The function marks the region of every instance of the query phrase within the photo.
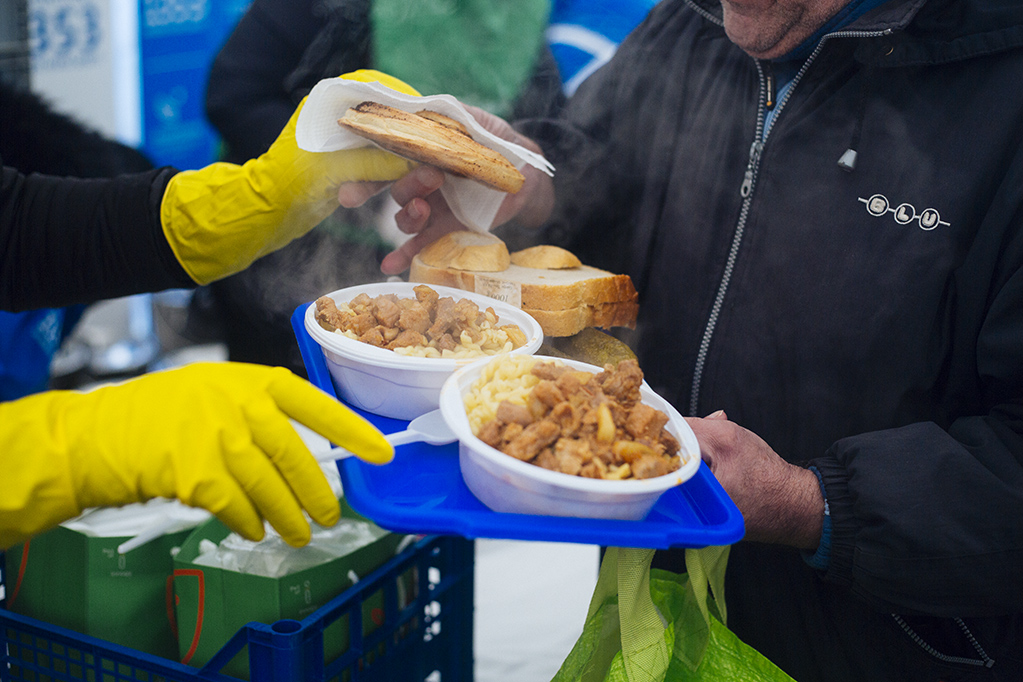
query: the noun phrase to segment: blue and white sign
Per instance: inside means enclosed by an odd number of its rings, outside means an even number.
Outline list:
[[[205,86],[213,59],[251,0],[28,0],[31,53],[31,87],[60,110],[110,138],[141,149],[158,165],[172,165],[181,169],[200,168],[216,159],[219,140],[204,116]]]
[[[555,0],[546,37],[560,69],[565,93],[570,96],[584,80],[612,57],[621,41],[644,19],[657,0]]]

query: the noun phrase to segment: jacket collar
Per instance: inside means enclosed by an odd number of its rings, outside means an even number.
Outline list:
[[[999,7],[987,0],[892,0],[859,17],[842,31],[882,34],[874,39],[862,41],[856,50],[856,58],[864,63],[885,67],[949,63],[1023,47],[1023,3],[1002,3]],[[701,14],[720,25],[722,21],[722,12],[719,0],[684,0]]]

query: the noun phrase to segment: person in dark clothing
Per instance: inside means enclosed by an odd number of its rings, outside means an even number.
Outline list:
[[[388,462],[394,451],[374,426],[315,387],[284,369],[234,363],[200,363],[89,391],[47,391],[0,404],[0,465],[5,486],[0,498],[0,551],[96,506],[116,506],[163,496],[208,509],[234,530],[253,541],[264,537],[264,518],[293,546],[308,543],[311,531],[304,512],[321,524],[332,525],[341,516],[338,501],[318,464],[288,420],[293,418],[371,462]],[[408,161],[374,148],[315,154],[299,150],[294,135],[301,104],[268,151],[244,166],[222,163],[183,173],[168,167],[109,178],[88,179],[24,173],[3,165],[0,190],[0,311],[22,311],[208,283],[237,271],[315,226],[338,205],[337,190],[342,183],[360,180],[390,181],[409,171]]]
[[[563,103],[560,74],[542,35],[547,13],[547,0],[529,0],[447,3],[440,36],[425,22],[433,20],[425,3],[360,0],[254,0],[211,66],[206,98],[206,115],[223,140],[225,160],[241,163],[263,152],[284,124],[296,104],[321,79],[362,68],[376,68],[403,79],[422,94],[452,93],[470,103],[515,117],[552,115]],[[306,370],[289,320],[297,306],[345,286],[384,280],[378,267],[394,236],[378,229],[383,207],[376,203],[358,210],[340,211],[294,244],[254,263],[249,269],[197,291],[192,303],[193,320],[203,320],[224,337],[230,359],[284,366],[303,376]],[[489,36],[486,31],[499,17],[514,24]],[[472,75],[459,66],[458,57],[478,63]],[[416,52],[417,36],[429,40],[427,53]],[[492,14],[481,19],[467,10],[477,7]],[[493,75],[493,81],[479,81],[478,71]],[[454,54],[446,47],[457,39]]]
[[[152,162],[139,150],[108,138],[71,117],[57,111],[39,94],[0,79],[0,155],[8,165],[27,175],[33,173],[84,178],[111,177],[125,173],[142,172],[153,168]],[[73,330],[85,309],[84,304],[62,308],[47,308],[15,313],[0,310],[0,400],[8,400],[46,389],[51,379],[51,363],[61,344]]]
[[[771,3],[724,0],[663,0],[624,42],[610,63],[584,82],[557,120],[517,122],[517,130],[537,141],[556,168],[555,176],[505,208],[509,218],[522,206],[551,203],[542,237],[578,251],[586,261],[632,275],[640,294],[638,357],[650,384],[689,416],[705,460],[745,516],[746,538],[731,549],[726,581],[729,628],[800,682],[1023,680],[1023,254],[1023,89],[1023,5],[969,0],[781,0]],[[436,187],[413,172],[390,190],[403,209],[397,224],[417,238],[383,260],[385,272],[404,271],[416,249],[455,226],[445,221]],[[663,551],[654,565],[681,570],[680,555]],[[349,188],[345,202],[357,205],[363,196]],[[538,226],[536,215],[517,219]]]

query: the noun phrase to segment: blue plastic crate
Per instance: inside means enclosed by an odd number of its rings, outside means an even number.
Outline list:
[[[330,681],[399,682],[470,682],[473,676],[472,630],[473,626],[474,544],[454,536],[426,536],[415,543],[305,619],[277,621],[271,624],[251,623],[237,633],[203,668],[195,668],[87,636],[0,608],[0,681],[51,681],[85,680],[97,682],[217,681],[237,679],[218,672],[227,662],[247,647],[253,682],[322,682]],[[348,650],[333,661],[324,662],[323,630],[342,618],[347,618],[351,640]],[[362,604],[369,596],[383,592],[383,623],[369,634],[362,635]],[[6,585],[0,553],[0,586]],[[416,587],[408,594],[409,584]]]

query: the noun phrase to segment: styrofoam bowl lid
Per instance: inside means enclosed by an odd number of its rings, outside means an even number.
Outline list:
[[[392,351],[374,346],[325,329],[318,324],[315,318],[315,305],[310,305],[306,310],[304,322],[307,332],[323,348],[351,360],[373,366],[435,372],[451,372],[460,367],[473,363],[481,358],[452,359],[448,358],[428,358],[400,355]],[[508,303],[479,294],[455,288],[435,285],[427,285],[442,297],[472,300],[483,310],[489,307],[498,315],[498,325],[514,324],[518,326],[528,338],[524,346],[514,349],[511,353],[534,354],[543,342],[543,332],[541,326],[531,315]],[[363,292],[371,298],[386,294],[394,294],[401,298],[415,298],[414,288],[421,283],[399,282],[381,282],[348,287],[326,294],[337,303],[347,303]]]
[[[467,446],[473,454],[501,467],[511,476],[528,479],[566,490],[603,494],[611,496],[648,495],[653,492],[666,490],[684,482],[695,474],[701,462],[699,444],[693,431],[681,414],[666,400],[654,392],[644,380],[641,389],[642,402],[665,413],[669,418],[665,428],[677,439],[680,445],[679,457],[682,461],[679,469],[666,475],[645,479],[609,480],[595,479],[548,470],[534,464],[521,461],[488,445],[473,435],[465,409],[464,398],[484,368],[493,358],[483,358],[456,371],[445,382],[441,390],[440,407],[445,420],[463,445]],[[600,367],[568,359],[534,355],[539,361],[555,361],[579,370],[595,373],[602,371]]]

